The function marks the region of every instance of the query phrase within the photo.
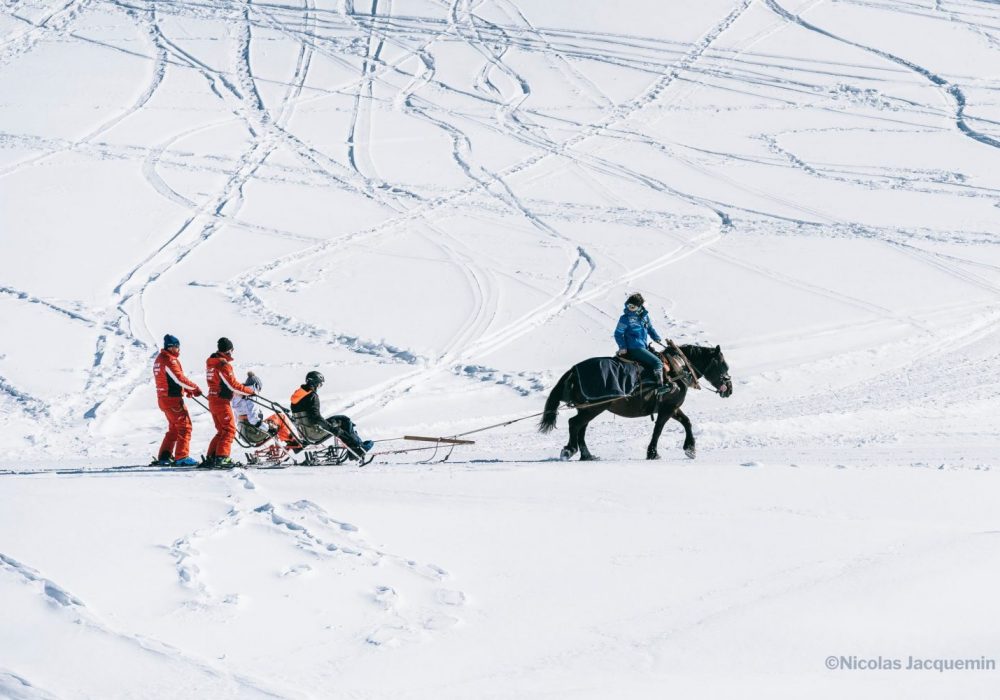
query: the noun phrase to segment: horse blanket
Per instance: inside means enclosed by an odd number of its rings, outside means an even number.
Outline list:
[[[575,384],[584,400],[588,403],[632,395],[639,387],[642,382],[639,375],[643,367],[637,363],[621,360],[615,357],[595,357],[581,362],[574,367]]]

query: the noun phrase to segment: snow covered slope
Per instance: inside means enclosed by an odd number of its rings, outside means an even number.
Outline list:
[[[996,673],[872,674],[827,671],[826,655],[998,656],[996,634],[973,621],[996,612],[995,473],[1000,447],[1000,5],[990,0],[705,0],[699,3],[481,0],[300,0],[292,1],[6,0],[0,7],[0,467],[0,616],[0,696],[23,697],[526,697],[730,697],[756,689],[770,697],[989,697]],[[555,434],[538,436],[531,421],[480,434],[445,466],[416,466],[409,455],[387,457],[367,468],[224,474],[90,474],[87,469],[148,461],[163,434],[150,368],[163,333],[181,337],[184,368],[203,385],[205,359],[223,334],[235,342],[237,371],[257,371],[268,395],[283,402],[310,368],[325,372],[324,406],[353,415],[366,437],[455,433],[532,414],[571,363],[615,350],[611,334],[627,292],[642,290],[659,332],[681,342],[723,347],[736,385],[731,399],[696,392],[685,405],[700,445],[697,462],[684,459],[676,422],[664,432],[661,463],[641,463],[651,424],[600,417],[587,434],[599,465],[549,463],[564,442],[566,413]],[[194,452],[202,452],[213,432],[210,417],[194,409]]]

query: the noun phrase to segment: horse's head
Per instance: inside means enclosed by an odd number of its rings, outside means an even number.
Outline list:
[[[716,389],[720,397],[727,398],[733,394],[733,385],[728,364],[725,359],[720,346],[708,347],[684,345],[681,348],[696,371],[707,379]]]

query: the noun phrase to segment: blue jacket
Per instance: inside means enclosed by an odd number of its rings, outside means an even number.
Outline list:
[[[614,333],[614,337],[620,349],[646,349],[650,338],[660,343],[661,338],[651,323],[646,308],[641,308],[634,313],[626,308],[618,323]]]

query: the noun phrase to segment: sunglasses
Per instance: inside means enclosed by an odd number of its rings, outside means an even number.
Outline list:
[[[640,306],[635,304],[629,304],[625,307],[631,311],[635,311],[639,310]]]

